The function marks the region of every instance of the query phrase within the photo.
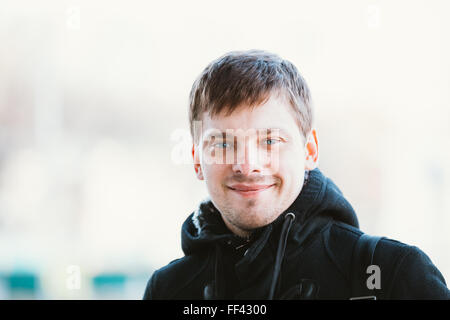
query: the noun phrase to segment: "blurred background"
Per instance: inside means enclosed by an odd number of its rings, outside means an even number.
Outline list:
[[[450,282],[450,154],[448,141],[450,137],[450,26],[448,1],[375,0],[307,1],[122,1],[0,0],[0,299],[141,299],[148,279],[154,270],[181,256],[180,235],[181,224],[207,193],[203,182],[196,180],[189,156],[188,95],[194,79],[210,61],[229,51],[257,48],[272,51],[295,63],[310,86],[314,102],[322,171],[338,185],[357,212],[362,231],[387,236],[422,248]]]

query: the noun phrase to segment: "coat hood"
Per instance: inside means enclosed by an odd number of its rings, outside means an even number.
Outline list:
[[[251,237],[256,239],[268,226],[272,226],[279,224],[284,213],[291,212],[295,214],[297,223],[304,223],[313,220],[318,216],[326,216],[330,218],[350,225],[359,228],[358,220],[354,210],[350,204],[344,197],[341,191],[332,180],[324,175],[319,168],[306,172],[305,177],[304,185],[299,195],[289,208],[287,209],[274,221],[270,225],[264,226],[254,231]],[[185,221],[182,226],[182,248],[185,255],[191,255],[200,250],[202,251],[219,242],[240,238],[230,232],[224,223],[220,213],[208,196],[201,202],[197,208]]]

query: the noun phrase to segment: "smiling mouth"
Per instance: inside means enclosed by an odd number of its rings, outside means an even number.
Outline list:
[[[229,189],[243,197],[251,197],[256,196],[263,192],[271,188],[276,184],[271,184],[273,185],[255,185],[251,186],[239,185],[235,185],[232,187],[228,186]]]

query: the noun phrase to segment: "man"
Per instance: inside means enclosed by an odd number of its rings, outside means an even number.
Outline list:
[[[186,220],[182,227],[182,246],[185,256],[154,272],[144,294],[144,299],[343,299],[367,297],[374,299],[450,299],[450,294],[443,277],[424,252],[418,248],[385,238],[379,239],[362,236],[355,212],[336,185],[318,169],[318,143],[316,131],[313,127],[313,113],[309,89],[294,65],[274,54],[258,50],[231,52],[210,63],[194,83],[190,96],[190,126],[193,139],[192,155],[197,178],[205,181],[209,195]]]

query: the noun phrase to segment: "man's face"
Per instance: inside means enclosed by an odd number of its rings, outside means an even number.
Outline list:
[[[266,103],[252,109],[243,105],[228,116],[222,115],[212,118],[206,113],[203,118],[200,143],[193,146],[194,164],[198,179],[206,181],[208,192],[215,207],[221,212],[223,220],[229,229],[240,236],[246,236],[254,229],[271,223],[294,202],[302,189],[304,178],[304,171],[314,169],[317,161],[317,141],[314,129],[307,140],[303,137],[295,120],[291,105],[284,98],[272,95]]]

